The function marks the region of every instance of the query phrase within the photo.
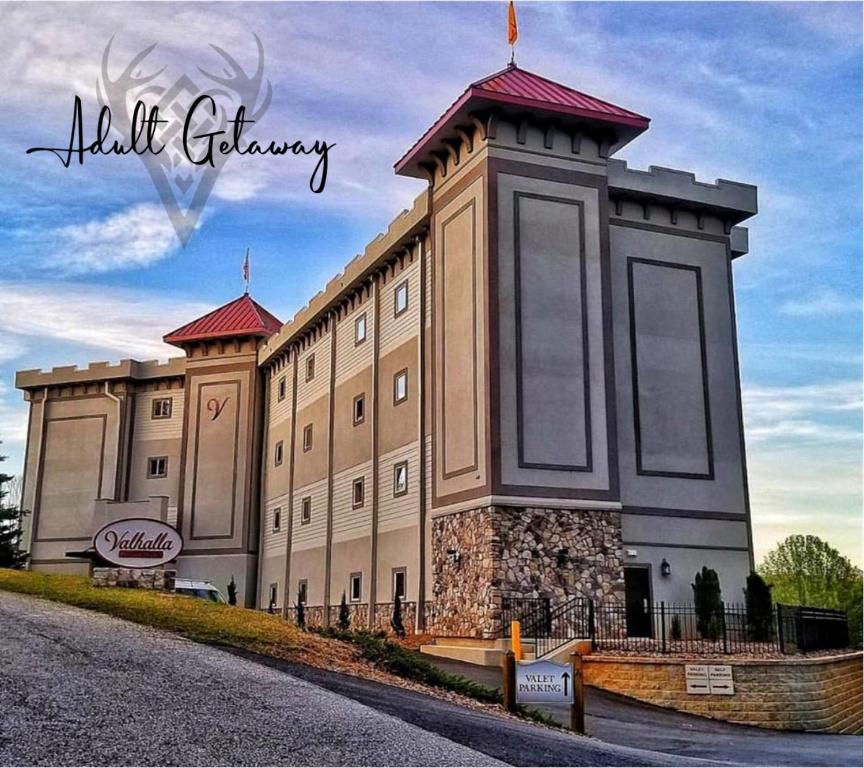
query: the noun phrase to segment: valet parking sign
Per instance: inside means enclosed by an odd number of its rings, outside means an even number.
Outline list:
[[[520,662],[515,664],[516,702],[521,703],[573,704],[573,670],[571,665],[546,661]]]

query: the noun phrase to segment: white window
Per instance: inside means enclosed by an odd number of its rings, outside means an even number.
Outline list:
[[[303,451],[306,452],[310,451],[312,449],[313,441],[313,426],[314,425],[310,424],[304,427],[303,436]]]
[[[301,504],[301,524],[305,525],[311,522],[312,501],[311,497],[303,497]]]
[[[149,457],[147,465],[147,477],[150,479],[163,478],[167,476],[167,465],[168,459],[165,455],[158,457]]]
[[[395,374],[393,388],[393,401],[395,405],[406,401],[408,397],[408,369],[403,369],[403,370]]]
[[[315,374],[315,355],[311,354],[306,361],[306,374],[305,378],[307,382],[314,378]]]
[[[365,487],[364,478],[361,477],[354,480],[352,484],[352,499],[354,508],[362,507],[364,505],[365,495]]]
[[[350,602],[360,602],[362,594],[362,573],[352,573],[350,577],[349,596]]]
[[[367,333],[366,320],[366,314],[362,313],[355,321],[355,345],[362,343],[366,338]]]
[[[394,294],[394,316],[399,316],[408,309],[408,280],[406,280],[396,287]]]
[[[280,466],[283,462],[284,455],[283,440],[276,443],[274,451],[274,460],[276,466]]]
[[[273,524],[273,532],[279,532],[281,529],[281,518],[282,508],[278,507],[274,509]]]
[[[393,490],[394,496],[398,496],[406,494],[408,489],[408,467],[407,460],[394,465],[393,486]]]
[[[356,425],[363,423],[365,419],[365,393],[362,393],[355,397],[353,403],[353,424]]]
[[[278,584],[271,582],[269,590],[269,607],[274,607],[277,605],[278,593]]]
[[[401,568],[393,569],[393,600],[398,596],[400,600],[404,601],[406,594],[406,587],[407,571],[405,567]]]
[[[278,384],[278,401],[284,400],[286,396],[286,377],[283,376],[279,379]]]
[[[151,418],[154,419],[166,419],[171,417],[172,411],[172,398],[158,398],[153,400]]]
[[[305,605],[307,603],[308,595],[308,584],[306,580],[300,580],[298,583],[298,603]]]

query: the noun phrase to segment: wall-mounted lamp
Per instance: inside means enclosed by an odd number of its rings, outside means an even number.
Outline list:
[[[458,565],[461,558],[459,552],[455,549],[447,549],[447,557],[449,562],[454,565]]]
[[[667,560],[663,557],[660,568],[662,577],[669,577],[671,574],[671,566]]]

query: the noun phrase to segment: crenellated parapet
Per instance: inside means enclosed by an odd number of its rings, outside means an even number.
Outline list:
[[[628,217],[624,207],[629,203],[632,215],[635,206],[635,216],[647,221],[652,220],[657,208],[663,208],[668,221],[656,221],[678,227],[681,213],[689,214],[688,220],[693,220],[697,229],[705,229],[705,217],[709,216],[719,220],[725,234],[729,234],[733,226],[758,213],[757,188],[749,184],[720,179],[712,183],[698,181],[693,173],[656,166],[649,166],[648,170],[631,169],[623,160],[610,159],[608,163],[608,177],[609,195],[612,206],[611,216]]]
[[[67,385],[86,385],[127,380],[146,381],[160,379],[184,377],[186,365],[185,357],[178,357],[163,361],[153,360],[141,361],[130,359],[123,359],[116,363],[105,361],[92,362],[85,367],[79,367],[74,365],[54,367],[49,370],[32,369],[16,372],[16,388],[28,390]]]

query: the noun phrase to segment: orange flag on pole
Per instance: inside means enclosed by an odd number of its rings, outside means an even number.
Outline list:
[[[515,45],[518,38],[518,26],[514,2],[510,0],[508,10],[508,42],[511,46]]]

